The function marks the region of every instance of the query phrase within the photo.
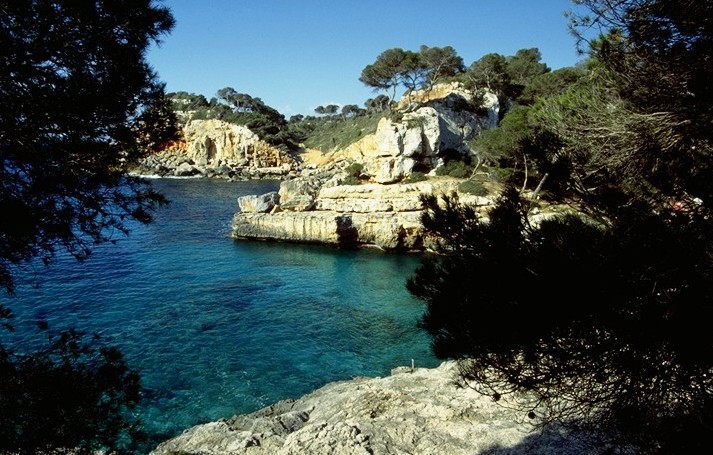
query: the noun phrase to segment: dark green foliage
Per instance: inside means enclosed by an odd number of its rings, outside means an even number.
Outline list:
[[[396,48],[389,49],[381,53],[373,63],[368,65],[363,69],[359,80],[365,84],[377,90],[391,91],[389,105],[394,98],[396,88],[401,85],[405,87],[408,92],[421,88],[430,88],[441,79],[464,72],[463,61],[452,47],[448,46],[441,48],[422,45],[419,52],[415,52]]]
[[[623,444],[637,444],[656,452],[657,445],[678,453],[704,453],[703,448],[710,450],[709,428],[713,421],[710,372],[713,367],[713,337],[708,327],[713,316],[713,270],[710,259],[712,236],[697,229],[688,218],[669,211],[663,218],[638,207],[623,208],[613,226],[598,226],[577,216],[564,216],[532,226],[527,219],[527,204],[510,188],[489,215],[489,223],[480,220],[472,209],[460,205],[455,197],[446,197],[442,208],[432,196],[424,199],[428,212],[422,220],[427,231],[440,239],[447,256],[427,259],[408,282],[408,290],[428,304],[420,325],[432,335],[434,353],[442,358],[461,358],[464,378],[478,380],[483,391],[496,397],[514,391],[532,392],[541,404],[535,411],[541,422],[556,421],[575,428],[587,428]],[[561,397],[568,397],[567,406],[561,407]],[[523,413],[532,410],[525,403]]]
[[[380,113],[390,108],[390,103],[391,101],[388,96],[384,95],[378,95],[377,97],[368,99],[364,104],[367,110],[367,114]]]
[[[485,55],[470,65],[466,74],[468,78],[475,88],[486,88],[496,93],[503,93],[507,92],[510,82],[509,76],[507,72],[507,60],[505,56],[495,53],[491,53]]]
[[[577,192],[572,183],[575,165],[567,154],[562,153],[563,143],[560,137],[550,131],[538,129],[520,141],[520,146],[523,154],[531,159],[530,174],[538,179],[546,175],[547,189],[549,197],[560,200],[573,195]]]
[[[364,168],[364,164],[355,162],[350,164],[345,168],[345,172],[349,175],[357,177],[359,177],[363,171]]]
[[[540,62],[542,56],[538,48],[530,48],[528,49],[521,49],[517,51],[515,55],[507,58],[507,63],[506,70],[509,83],[506,92],[507,95],[513,98],[518,98],[525,88],[536,78],[550,71],[550,68],[545,64]]]
[[[173,19],[167,9],[145,2],[129,7],[120,1],[79,2],[65,1],[26,1],[4,3],[0,17],[0,45],[5,55],[0,61],[0,153],[3,164],[0,176],[0,211],[5,214],[0,222],[0,286],[12,289],[12,268],[37,257],[48,263],[57,249],[65,249],[80,259],[86,257],[94,243],[107,240],[111,232],[127,233],[126,219],[149,222],[151,210],[163,200],[146,181],[126,176],[127,165],[160,148],[176,135],[175,119],[164,97],[163,87],[143,58],[148,46],[173,26]]]
[[[425,81],[423,85],[430,89],[438,82],[443,79],[449,78],[461,73],[465,70],[462,58],[458,55],[454,48],[450,46],[441,47],[430,47],[422,45],[419,51],[419,57],[421,61],[428,69]]]
[[[360,108],[354,104],[346,104],[341,109],[341,114],[343,118],[352,117],[366,114],[365,110]]]
[[[498,128],[484,131],[470,143],[471,149],[484,163],[506,167],[515,167],[519,164],[522,168],[523,157],[521,146],[523,140],[533,134],[535,130],[535,126],[530,118],[530,108],[525,106],[516,106],[505,115]]]
[[[462,182],[458,185],[458,189],[460,192],[467,193],[479,196],[485,196],[489,193],[487,189],[482,182],[474,179],[469,179]]]
[[[450,176],[456,178],[467,178],[471,175],[473,170],[471,166],[462,161],[458,160],[450,160],[444,165],[436,168],[436,175],[441,176]]]
[[[403,121],[403,112],[401,111],[393,111],[390,116],[390,119],[392,123],[399,123]]]
[[[540,62],[541,56],[539,49],[535,48],[517,50],[516,55],[506,57],[496,53],[487,54],[471,64],[464,76],[466,86],[472,89],[488,89],[497,95],[500,100],[500,114],[502,118],[508,110],[512,102],[530,104],[538,94],[546,94],[560,85],[565,84],[570,78],[569,72],[560,73],[555,77],[539,80],[550,71],[546,64]],[[526,87],[533,85],[529,92],[525,93]]]
[[[198,95],[182,91],[167,93],[166,96],[171,100],[173,109],[175,111],[193,111],[201,109],[202,110],[206,109],[211,105],[203,95]]]
[[[144,58],[149,47],[174,26],[170,10],[151,1],[59,1],[32,0],[3,2],[0,8],[0,113],[0,213],[0,287],[12,294],[17,267],[49,264],[57,251],[65,250],[79,259],[85,259],[97,243],[115,240],[116,235],[129,233],[129,221],[151,222],[153,209],[167,201],[144,180],[126,175],[133,162],[163,148],[166,142],[177,138],[176,119],[163,87]],[[135,417],[129,414],[139,400],[139,380],[116,349],[98,346],[95,339],[85,339],[71,331],[51,339],[43,348],[35,352],[0,339],[0,453],[31,454],[70,451],[89,453],[98,450],[131,449],[132,440],[140,434]],[[0,304],[0,321],[4,329],[9,329],[10,310]]]
[[[485,166],[484,169],[487,170],[487,174],[489,179],[496,183],[505,184],[509,182],[513,182],[513,176],[519,172],[516,169],[504,167],[499,167]]]
[[[408,65],[408,63],[414,61],[413,52],[404,50],[399,48],[394,48],[384,51],[379,55],[374,63],[368,65],[363,69],[359,79],[361,82],[377,90],[391,91],[389,98],[389,105],[395,96],[395,90],[403,82],[401,73]]]
[[[50,336],[44,348],[28,354],[0,349],[0,408],[2,412],[0,431],[0,452],[27,455],[50,453],[58,449],[74,449],[74,453],[91,454],[98,450],[115,450],[111,453],[132,453],[145,438],[139,420],[131,413],[140,400],[140,384],[138,374],[128,367],[121,353],[115,348],[102,346],[98,337],[85,337],[73,330]]]
[[[414,183],[427,180],[428,177],[423,172],[417,171],[413,171],[407,178],[403,180],[403,183]]]
[[[331,105],[323,106],[319,106],[314,109],[315,113],[319,114],[320,115],[333,115],[337,113],[339,109],[339,105],[329,104]]]
[[[260,98],[237,92],[233,87],[225,87],[217,91],[219,100],[214,98],[209,102],[205,102],[205,96],[179,92],[170,94],[173,108],[178,112],[190,113],[190,118],[196,120],[214,119],[245,126],[269,144],[292,151],[296,150],[305,134],[302,128],[293,127],[294,123],[290,124],[283,115],[273,108],[265,104]]]
[[[433,198],[426,199],[428,211],[423,220],[426,230],[441,240],[447,255],[426,260],[408,284],[410,291],[429,305],[420,325],[432,335],[434,350],[438,356],[459,358],[463,376],[496,399],[506,393],[527,392],[537,401],[520,401],[523,416],[531,413],[541,423],[553,422],[593,431],[615,445],[614,452],[656,454],[701,454],[713,452],[710,434],[713,423],[713,336],[709,326],[713,317],[713,215],[710,208],[713,186],[710,86],[713,71],[712,2],[674,2],[667,0],[629,0],[618,2],[580,0],[593,16],[573,18],[574,30],[589,33],[591,25],[603,25],[604,35],[593,41],[587,75],[570,83],[568,77],[534,75],[521,94],[531,93],[532,106],[505,115],[501,135],[484,135],[481,141],[492,141],[498,162],[520,170],[527,166],[546,176],[551,198],[577,204],[580,215],[559,215],[534,225],[526,215],[530,206],[511,188],[488,215],[489,223],[478,218],[473,208],[463,207],[451,198],[440,207]]]
[[[346,174],[345,178],[340,181],[341,184],[348,185],[357,185],[361,183],[363,177],[364,164],[355,162],[348,165],[344,170],[345,174]]]
[[[517,100],[518,104],[531,105],[539,98],[549,97],[561,94],[577,82],[586,75],[586,71],[582,68],[570,67],[566,67],[550,72],[546,72],[533,78],[524,86],[521,94]]]
[[[707,205],[713,198],[711,147],[713,131],[710,126],[713,118],[713,86],[710,82],[713,74],[713,3],[709,0],[677,2],[661,0],[626,1],[622,6],[612,9],[598,1],[582,2],[588,6],[599,8],[603,13],[595,18],[609,29],[609,33],[594,45],[594,54],[609,69],[617,75],[616,84],[619,96],[627,102],[626,107],[638,113],[640,121],[635,126],[642,153],[635,158],[642,161],[642,176],[652,185],[674,195],[694,194]],[[586,20],[580,17],[579,22],[586,25]]]

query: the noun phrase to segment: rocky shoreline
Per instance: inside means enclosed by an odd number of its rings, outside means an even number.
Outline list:
[[[459,180],[451,178],[435,178],[430,181],[406,184],[383,185],[379,184],[311,186],[299,179],[282,182],[279,192],[238,198],[239,211],[234,215],[232,223],[232,237],[239,239],[257,239],[320,244],[347,248],[362,247],[371,247],[390,252],[415,252],[435,250],[435,242],[424,233],[421,222],[423,207],[420,197],[424,194],[443,194],[456,191]],[[492,204],[492,199],[463,194],[461,198],[466,202],[480,207],[484,210]]]
[[[458,83],[437,85],[431,90],[411,93],[408,106],[402,101],[395,114],[381,119],[374,134],[368,135],[344,149],[326,153],[307,151],[294,155],[271,146],[245,127],[216,120],[190,120],[182,128],[182,139],[159,154],[146,158],[134,171],[141,175],[226,178],[231,180],[270,179],[282,180],[279,193],[243,197],[238,201],[239,209],[232,219],[232,236],[237,239],[257,239],[321,244],[344,247],[374,247],[386,251],[408,252],[431,250],[435,242],[423,235],[420,220],[423,210],[420,195],[449,193],[458,190],[457,180],[435,178],[435,170],[448,159],[465,158],[469,153],[466,141],[482,131],[497,126],[499,104],[496,96],[490,92],[479,98]],[[487,199],[461,193],[461,199],[484,208],[491,204],[495,193]],[[408,183],[415,172],[430,174],[426,182]],[[352,166],[359,168],[359,175],[349,174]],[[476,98],[482,105],[474,107]]]
[[[145,158],[133,171],[138,174],[166,177],[196,177],[221,178],[235,180],[292,178],[298,175],[299,163],[293,155],[272,146],[261,139],[246,127],[212,119],[213,120],[190,120],[181,127],[182,135],[180,140],[171,144],[162,152]]]
[[[404,367],[394,369],[391,375],[383,378],[359,378],[329,384],[296,400],[281,401],[255,412],[193,427],[174,438],[159,445],[150,455],[328,455],[391,455],[404,454],[459,455],[486,454],[491,455],[520,454],[585,455],[597,453],[595,448],[589,448],[587,435],[570,433],[560,428],[536,429],[524,414],[513,410],[504,399],[496,402],[457,381],[457,365],[450,360],[433,369]]]

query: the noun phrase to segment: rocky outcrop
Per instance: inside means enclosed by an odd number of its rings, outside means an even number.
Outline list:
[[[374,247],[387,251],[420,251],[434,249],[434,243],[424,234],[421,222],[423,207],[420,196],[424,194],[443,194],[453,192],[457,187],[457,180],[449,178],[434,178],[433,181],[393,185],[370,184],[356,185],[344,185],[325,183],[320,188],[318,180],[298,179],[281,182],[277,200],[269,210],[263,205],[256,209],[258,201],[268,200],[275,201],[274,194],[239,198],[240,211],[233,216],[232,234],[235,238],[262,239],[304,243],[314,243],[345,247]],[[492,201],[488,198],[477,198],[473,196],[466,201],[486,208]]]
[[[413,102],[401,106],[400,119],[396,121],[386,117],[381,119],[374,134],[366,136],[346,149],[333,153],[331,159],[322,160],[318,171],[304,170],[300,177],[282,182],[279,193],[279,199],[271,210],[253,210],[243,204],[232,220],[233,236],[237,238],[265,239],[344,246],[373,246],[390,251],[419,251],[433,249],[434,243],[424,235],[420,220],[423,208],[420,198],[421,194],[449,193],[456,190],[458,184],[452,179],[438,179],[432,176],[428,182],[408,184],[400,183],[415,171],[428,172],[443,164],[446,158],[463,158],[469,153],[466,141],[483,129],[496,127],[499,103],[495,94],[487,93],[480,98],[456,83],[436,85],[432,90],[411,93],[408,98]],[[343,185],[347,163],[362,164],[361,176],[371,183],[359,185]],[[468,202],[487,207],[492,201],[487,198],[471,198]]]
[[[359,378],[329,384],[297,400],[282,401],[253,413],[190,428],[181,435],[158,446],[150,455],[243,455],[343,455],[369,454],[373,455],[420,454],[438,455],[483,454],[496,455],[533,453],[558,455],[573,454],[586,455],[597,453],[588,447],[584,435],[571,434],[557,428],[535,429],[524,415],[509,408],[506,398],[497,403],[456,381],[457,367],[451,361],[433,369],[402,367],[393,370],[391,376],[380,378]]]
[[[234,218],[232,226],[234,238],[264,239],[302,243],[312,243],[345,247],[372,246],[389,251],[407,251],[424,249],[424,240],[420,227],[420,213],[339,213],[324,211],[310,211],[306,212],[255,213],[249,214],[237,213]]]
[[[456,83],[435,85],[432,89],[412,92],[409,97],[403,97],[395,111],[395,115],[381,119],[374,134],[366,136],[344,149],[333,153],[334,157],[364,164],[366,173],[370,175],[374,182],[387,184],[398,182],[407,177],[414,171],[428,172],[443,164],[446,159],[466,157],[471,153],[466,143],[482,130],[496,128],[498,120],[499,103],[496,95],[488,91],[480,97]]]
[[[146,158],[138,167],[138,172],[145,174],[184,176],[192,176],[199,175],[211,177],[221,177],[241,179],[256,178],[280,178],[291,174],[295,176],[298,164],[294,157],[262,140],[248,128],[214,119],[208,120],[192,120],[187,122],[182,129],[182,138],[161,153]]]
[[[237,201],[238,202],[238,206],[241,212],[256,212],[254,213],[270,212],[276,206],[279,199],[279,194],[276,192],[271,192],[261,195],[251,195],[239,197]]]

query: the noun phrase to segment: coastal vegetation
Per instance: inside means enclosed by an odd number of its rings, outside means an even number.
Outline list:
[[[217,91],[217,96],[207,100],[204,95],[194,94],[183,91],[168,93],[167,97],[171,100],[172,109],[184,120],[197,120],[214,119],[245,126],[270,144],[287,151],[296,150],[303,138],[294,131],[290,129],[287,121],[283,115],[273,108],[265,104],[260,98],[237,92],[233,87],[225,87]]]
[[[558,83],[542,80],[541,95],[531,100],[527,87],[519,93],[523,107],[511,108],[499,128],[477,139],[476,148],[488,149],[498,163],[528,162],[545,181],[549,199],[577,203],[577,213],[534,222],[531,211],[537,202],[520,189],[524,176],[516,174],[485,221],[454,196],[423,198],[428,208],[423,225],[451,254],[426,259],[408,283],[409,290],[428,305],[420,325],[431,334],[434,352],[441,358],[459,358],[462,381],[499,401],[505,395],[536,398],[519,402],[521,411],[538,424],[554,423],[576,430],[585,429],[601,437],[601,443],[617,453],[710,453],[713,422],[713,340],[709,326],[713,319],[712,214],[711,78],[713,74],[713,2],[674,2],[667,0],[634,0],[619,2],[583,0],[578,2],[590,14],[570,16],[572,30],[590,57],[577,72],[567,71]],[[493,59],[494,68],[503,60]]]
[[[305,118],[292,127],[303,131],[304,137],[304,147],[319,150],[324,153],[342,149],[364,137],[375,132],[379,121],[385,115],[379,112],[351,116],[346,118],[338,116],[311,118]]]

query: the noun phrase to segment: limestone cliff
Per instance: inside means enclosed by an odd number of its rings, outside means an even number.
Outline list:
[[[407,177],[415,170],[428,172],[443,164],[445,157],[466,156],[470,153],[466,143],[482,130],[496,128],[498,119],[499,103],[496,95],[487,91],[480,100],[474,92],[464,89],[459,83],[437,84],[432,89],[412,92],[408,97],[403,97],[395,111],[396,115],[382,118],[375,133],[364,137],[348,147],[313,159],[319,165],[340,160],[347,160],[364,164],[366,173],[377,183],[396,183]]]
[[[393,371],[391,376],[380,378],[360,378],[329,384],[297,400],[282,401],[256,412],[190,428],[181,435],[158,446],[150,455],[238,455],[242,454],[263,455],[393,455],[402,454],[425,455],[519,454],[586,455],[597,453],[587,446],[584,435],[571,434],[557,428],[535,429],[524,415],[509,408],[505,398],[498,403],[455,381],[458,368],[451,361],[433,369],[402,367]]]
[[[140,166],[142,173],[185,176],[192,175],[217,176],[237,178],[256,178],[285,176],[297,169],[298,164],[294,157],[262,140],[248,128],[214,119],[208,120],[190,120],[182,128],[180,140],[161,153],[147,158]]]

